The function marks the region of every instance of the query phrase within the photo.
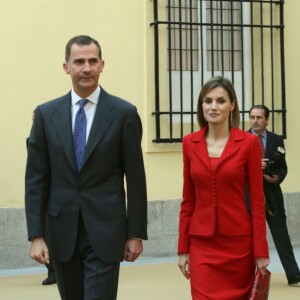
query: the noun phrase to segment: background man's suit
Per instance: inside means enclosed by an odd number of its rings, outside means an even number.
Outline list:
[[[26,209],[28,232],[29,238],[37,236],[44,236],[45,217],[48,221],[50,254],[55,261],[62,263],[67,262],[73,255],[78,235],[78,222],[82,219],[87,235],[93,249],[100,260],[108,264],[118,263],[123,260],[125,243],[128,238],[147,239],[147,211],[145,174],[141,146],[142,128],[140,119],[134,106],[124,100],[111,95],[101,89],[99,100],[85,150],[82,168],[79,174],[76,168],[73,145],[71,114],[71,93],[37,107],[35,111],[35,118],[29,139],[26,175]],[[124,174],[126,174],[126,181],[127,205],[124,188]]]
[[[293,250],[288,232],[286,221],[286,217],[284,205],[284,199],[280,185],[287,175],[287,165],[284,157],[281,162],[277,173],[279,180],[276,184],[271,183],[264,179],[264,191],[267,203],[270,209],[274,212],[273,216],[268,213],[266,215],[267,222],[276,248],[287,277],[300,273],[294,255]],[[267,136],[265,152],[264,158],[272,159],[273,156],[278,147],[284,147],[283,138],[280,136],[271,132],[267,131]]]

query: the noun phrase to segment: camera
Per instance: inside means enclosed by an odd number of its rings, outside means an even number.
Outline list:
[[[282,147],[278,147],[277,149],[270,160],[267,163],[267,165],[264,171],[264,174],[271,176],[277,174],[279,167],[281,163],[284,158],[285,153],[285,149]]]

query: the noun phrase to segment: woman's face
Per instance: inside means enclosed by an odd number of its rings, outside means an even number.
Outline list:
[[[209,124],[213,124],[215,125],[219,124],[223,124],[229,125],[229,118],[230,112],[234,109],[235,102],[231,103],[227,91],[220,87],[216,87],[208,92],[203,99],[202,106],[204,117]]]

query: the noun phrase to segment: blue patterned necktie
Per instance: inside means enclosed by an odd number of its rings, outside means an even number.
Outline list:
[[[76,164],[78,172],[80,172],[82,165],[85,150],[86,144],[86,128],[87,124],[86,115],[84,109],[85,104],[90,100],[85,99],[81,99],[79,102],[80,107],[79,108],[76,115],[74,127],[73,136],[75,154]]]

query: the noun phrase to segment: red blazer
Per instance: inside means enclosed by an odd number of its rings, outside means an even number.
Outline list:
[[[199,131],[185,136],[183,140],[183,156],[184,170],[183,199],[181,205],[179,228],[179,234],[178,253],[189,253],[189,236],[212,237],[217,231],[227,236],[240,235],[253,235],[254,257],[268,257],[268,247],[266,239],[266,228],[261,160],[261,149],[258,138],[254,135],[235,128],[231,129],[230,137],[219,160],[216,170],[212,171],[210,165],[205,137],[207,130],[207,126]],[[247,181],[251,205],[252,219],[246,206],[245,193],[245,185]]]

